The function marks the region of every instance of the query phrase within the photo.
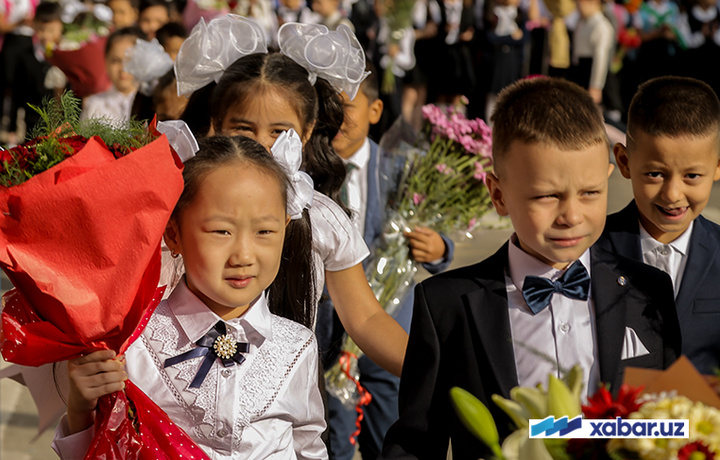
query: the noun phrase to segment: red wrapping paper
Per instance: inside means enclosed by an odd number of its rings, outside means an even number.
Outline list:
[[[79,50],[55,50],[47,58],[48,62],[62,70],[68,78],[71,88],[75,95],[81,98],[108,90],[111,85],[107,72],[105,62],[105,48],[108,37],[101,37],[96,40],[85,44]]]
[[[150,144],[116,160],[102,142],[93,138],[75,155],[20,185],[9,188],[0,187],[0,265],[19,292],[7,294],[0,334],[0,350],[8,361],[31,366],[71,359],[91,350],[109,348],[119,352],[136,327],[153,298],[159,277],[160,261],[159,247],[164,229],[183,187],[181,171],[176,164],[166,138],[162,136]]]
[[[71,359],[93,350],[109,348],[121,354],[141,333],[163,294],[165,288],[157,288],[160,271],[160,242],[168,220],[183,188],[182,166],[171,150],[166,137],[161,136],[150,144],[117,159],[99,139],[91,138],[77,153],[51,168],[14,187],[0,187],[0,266],[16,287],[3,297],[4,306],[1,317],[0,350],[6,360],[23,365],[38,365]],[[208,458],[200,448],[154,403],[128,380],[126,390],[101,397],[96,414],[96,432],[85,458],[111,460]]]
[[[158,406],[131,382],[126,381],[126,390],[102,397],[98,404],[100,414],[95,421],[96,433],[102,433],[100,436],[96,435],[84,458],[88,460],[112,460],[116,459],[133,460],[167,460],[188,459],[201,460],[209,458],[180,427],[174,424]],[[135,429],[132,421],[121,415],[127,413],[130,406],[136,415]]]

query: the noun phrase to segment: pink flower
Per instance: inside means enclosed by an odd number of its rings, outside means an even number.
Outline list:
[[[423,202],[424,201],[426,197],[417,193],[413,193],[413,202],[416,206]]]
[[[476,169],[474,174],[473,177],[477,180],[481,181],[485,183],[487,175],[487,172],[485,171],[485,167],[482,163],[478,162],[474,163]]]
[[[492,149],[491,145],[484,143],[482,143],[478,152],[477,153],[483,157],[489,160],[492,160]]]
[[[445,164],[438,164],[437,166],[436,164],[436,169],[441,173],[448,174],[445,172],[448,168],[449,167]]]
[[[468,230],[472,230],[475,226],[477,222],[477,220],[474,216],[473,219],[472,217],[468,223]]]

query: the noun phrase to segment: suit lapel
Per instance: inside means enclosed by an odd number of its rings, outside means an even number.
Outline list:
[[[592,264],[591,283],[596,322],[596,331],[601,381],[614,384],[620,362],[625,332],[624,328],[627,304],[629,300],[628,291],[630,280],[626,277],[622,280],[623,274],[618,271],[615,263],[609,262],[601,255],[600,250],[591,249]]]
[[[691,313],[690,311],[698,287],[702,284],[710,268],[718,250],[718,246],[716,240],[710,237],[706,227],[707,221],[700,215],[695,221],[693,228],[689,246],[688,256],[688,261],[683,274],[680,289],[677,296],[676,303],[679,315],[683,314],[683,316]]]
[[[635,260],[642,261],[642,252],[639,234],[639,219],[636,205],[633,200],[629,205],[608,220],[608,228],[605,233],[611,242],[615,253],[624,255],[624,256]]]
[[[368,163],[367,192],[367,205],[363,235],[365,240],[368,245],[372,245],[374,241],[382,232],[382,224],[383,208],[381,202],[382,199],[379,186],[378,159],[378,145],[370,139],[370,158]]]
[[[475,279],[483,286],[479,289],[468,293],[465,297],[466,305],[480,338],[482,350],[475,350],[480,355],[484,355],[490,364],[492,373],[497,381],[503,397],[509,398],[511,389],[518,385],[518,381],[510,327],[504,270],[507,265],[507,242],[498,252],[479,266],[482,271]]]

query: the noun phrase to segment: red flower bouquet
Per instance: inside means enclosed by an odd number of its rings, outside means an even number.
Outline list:
[[[68,94],[40,111],[44,121],[45,134],[26,144],[2,153],[0,177],[0,265],[15,287],[3,297],[0,336],[0,350],[7,361],[33,366],[71,359],[97,349],[112,349],[121,354],[143,318],[159,301],[162,291],[157,289],[160,267],[160,244],[165,225],[183,188],[181,169],[165,137],[138,124],[127,127],[109,127],[96,120],[83,125],[78,122],[79,101]],[[128,384],[129,391],[106,396],[99,405],[94,446],[85,458],[163,458],[147,451],[158,446],[147,442],[149,432],[171,424],[167,416],[135,388]],[[192,441],[180,430],[183,445],[193,445]],[[116,412],[123,405],[135,408],[133,417],[127,410]],[[119,445],[133,446],[123,452],[116,450]],[[165,449],[168,458],[177,458],[172,451]],[[149,410],[153,412],[151,416],[139,414]]]
[[[80,97],[84,97],[110,89],[111,83],[106,71],[104,50],[106,45],[107,37],[99,37],[93,41],[84,43],[80,48],[68,50],[57,49],[47,56],[48,62],[63,71],[68,79],[71,88]]]
[[[105,62],[105,48],[111,25],[108,20],[98,19],[99,15],[85,12],[79,14],[71,23],[65,24],[63,34],[59,44],[53,49],[46,50],[46,57],[49,63],[59,68],[67,77],[71,87],[77,96],[84,97],[107,90],[111,85],[107,72]]]

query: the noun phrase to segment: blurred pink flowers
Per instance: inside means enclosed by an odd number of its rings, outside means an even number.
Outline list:
[[[422,107],[422,112],[424,119],[428,121],[431,127],[430,139],[431,143],[438,136],[444,136],[461,144],[466,151],[471,154],[478,154],[488,159],[491,159],[491,129],[482,119],[469,119],[463,114],[454,109],[445,110],[435,105],[429,104]]]

